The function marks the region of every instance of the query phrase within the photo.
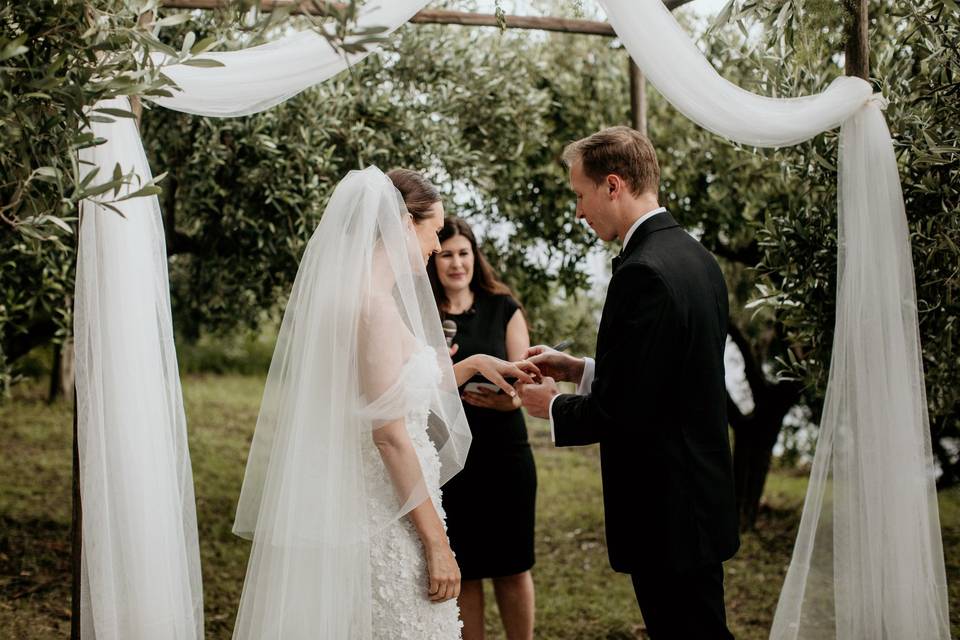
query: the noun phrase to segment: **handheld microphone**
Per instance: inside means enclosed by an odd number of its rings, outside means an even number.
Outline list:
[[[456,322],[450,319],[448,319],[443,321],[442,326],[448,349],[451,348],[458,329]]]

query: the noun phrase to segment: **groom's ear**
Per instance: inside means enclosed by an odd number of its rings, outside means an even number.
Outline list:
[[[615,174],[608,174],[606,177],[606,186],[608,194],[611,199],[619,197],[624,187],[625,187],[623,179],[619,176]]]

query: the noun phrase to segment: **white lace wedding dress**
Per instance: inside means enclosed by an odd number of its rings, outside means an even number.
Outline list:
[[[428,578],[424,549],[415,528],[408,517],[396,519],[370,539],[370,571],[373,602],[372,628],[374,640],[455,640],[461,637],[461,625],[456,599],[434,604],[427,596]],[[406,398],[406,428],[418,456],[429,495],[441,519],[446,519],[441,505],[440,474],[440,458],[427,432],[430,396],[441,375],[434,350],[427,346],[416,351],[405,363],[399,383]],[[372,522],[390,521],[397,508],[396,492],[372,438],[363,448],[363,462],[369,493],[369,509]]]

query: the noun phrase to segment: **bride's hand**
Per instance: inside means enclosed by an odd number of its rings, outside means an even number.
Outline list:
[[[529,361],[524,360],[514,363],[508,362],[489,355],[478,354],[471,357],[476,371],[485,378],[499,387],[511,397],[516,397],[516,392],[511,383],[506,382],[506,378],[514,378],[519,384],[532,384],[538,381],[540,374],[538,367]]]
[[[432,602],[438,603],[459,597],[461,587],[461,576],[459,568],[449,544],[445,541],[426,549],[427,568],[429,577],[428,596]]]
[[[516,397],[516,391],[505,378],[514,378],[519,384],[529,384],[537,382],[541,376],[537,366],[525,360],[514,363],[508,362],[487,354],[474,354],[454,364],[453,368],[458,387],[464,385],[469,379],[478,374],[495,384],[511,397]]]

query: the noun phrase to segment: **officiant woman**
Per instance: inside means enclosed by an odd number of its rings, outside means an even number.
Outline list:
[[[443,487],[443,507],[446,513],[449,538],[462,574],[462,589],[459,598],[464,640],[475,640],[484,638],[484,579],[491,579],[508,640],[528,640],[533,638],[534,613],[534,588],[530,570],[534,563],[534,542],[536,471],[522,411],[507,394],[470,383],[485,382],[478,378],[460,389],[473,439],[464,468]],[[442,319],[456,322],[454,362],[479,352],[511,361],[522,359],[530,343],[524,311],[509,287],[502,282],[479,249],[472,228],[461,218],[448,217],[440,233],[441,250],[427,264]]]

